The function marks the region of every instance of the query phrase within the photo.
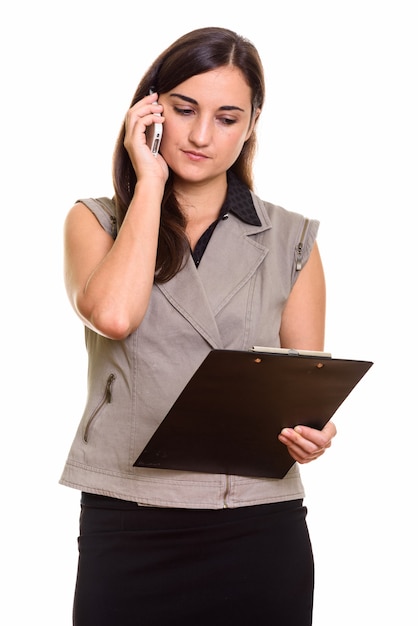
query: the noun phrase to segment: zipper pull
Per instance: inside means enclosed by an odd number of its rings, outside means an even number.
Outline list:
[[[303,243],[301,242],[300,241],[296,248],[296,271],[300,271],[302,268],[302,255]]]
[[[111,387],[113,382],[115,378],[115,374],[110,374],[107,380],[105,392],[105,400],[107,403],[111,403],[112,399]]]
[[[301,235],[300,241],[297,245],[295,251],[296,249],[296,271],[300,271],[302,268],[302,254],[304,241],[309,221],[309,219],[305,218],[303,229]]]

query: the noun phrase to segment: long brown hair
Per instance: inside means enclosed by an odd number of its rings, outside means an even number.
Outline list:
[[[241,71],[251,89],[252,95],[252,115],[263,106],[265,91],[263,67],[257,50],[250,41],[228,29],[216,27],[208,27],[195,30],[179,38],[164,51],[153,63],[140,81],[131,103],[131,107],[148,94],[151,87],[160,94],[166,93],[189,78],[223,66],[233,65]],[[166,282],[178,272],[183,265],[188,244],[185,232],[185,219],[174,194],[172,176],[170,171],[162,203],[155,277],[156,282]],[[124,144],[125,128],[123,123],[115,148],[113,163],[113,175],[118,227],[122,222],[131,201],[136,182],[136,176]],[[253,163],[256,147],[256,136],[254,131],[244,145],[240,154],[231,169],[249,188],[253,189]]]

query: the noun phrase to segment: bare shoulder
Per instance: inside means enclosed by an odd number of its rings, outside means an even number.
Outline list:
[[[64,236],[67,243],[76,241],[81,242],[84,240],[93,246],[95,241],[104,243],[109,246],[113,243],[113,239],[102,226],[93,212],[82,202],[78,202],[68,211],[64,224]]]
[[[77,202],[69,211],[64,222],[64,254],[67,280],[74,281],[79,284],[85,283],[87,277],[101,261],[111,248],[114,242],[112,238],[102,227],[94,214],[90,211],[88,207],[81,202]]]
[[[95,225],[99,226],[98,222],[95,216],[85,204],[81,202],[76,202],[71,208],[68,212],[64,223],[65,229],[72,228],[75,226],[95,226]]]

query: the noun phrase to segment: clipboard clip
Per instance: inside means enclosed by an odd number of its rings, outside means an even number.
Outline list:
[[[282,348],[275,347],[259,346],[253,346],[250,351],[255,352],[263,353],[280,354],[292,356],[309,356],[323,358],[332,358],[331,353],[327,352],[320,351],[302,350]]]

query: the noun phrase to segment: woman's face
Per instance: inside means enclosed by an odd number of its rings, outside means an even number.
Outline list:
[[[256,116],[251,116],[251,90],[239,69],[229,66],[225,66],[190,78],[170,91],[159,96],[159,102],[164,108],[163,113],[165,117],[162,142],[160,152],[177,178],[185,182],[205,182],[225,175],[226,171],[237,159],[245,142],[253,132]]]

